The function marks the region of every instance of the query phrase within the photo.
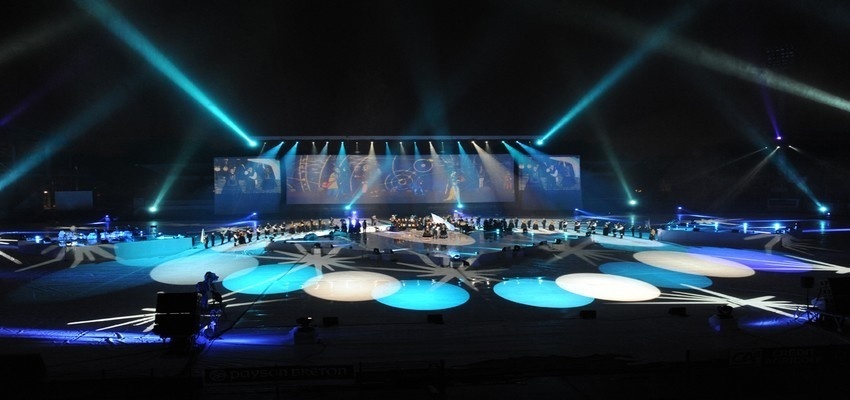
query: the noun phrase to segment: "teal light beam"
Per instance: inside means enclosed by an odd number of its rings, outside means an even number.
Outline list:
[[[512,157],[515,163],[520,164],[524,163],[527,156],[523,154],[518,150],[505,141],[502,141],[505,147],[508,152]]]
[[[281,159],[282,161],[284,171],[281,175],[287,178],[283,190],[288,190],[288,186],[297,186],[301,184],[296,178],[297,165],[296,164],[297,150],[299,142],[297,140],[288,151],[284,155]]]
[[[54,154],[102,120],[126,100],[121,91],[116,90],[101,99],[94,105],[76,116],[76,118],[69,122],[64,129],[50,136],[47,141],[39,145],[34,152],[18,164],[14,165],[8,172],[0,176],[0,190],[4,189],[17,180],[25,175],[37,166],[41,165]]]
[[[616,175],[622,189],[629,202],[634,201],[633,191],[630,187],[629,181],[627,179],[623,168],[619,161],[619,158],[614,150],[614,146],[611,141],[610,136],[599,120],[598,116],[593,113],[592,120],[593,128],[595,132],[595,136],[598,137],[602,145],[602,148],[613,170]]]
[[[80,15],[75,15],[59,21],[51,20],[49,24],[32,28],[31,31],[16,36],[4,38],[3,42],[0,45],[0,66],[12,61],[25,55],[28,53],[46,46],[57,40],[67,36],[83,26],[88,19]]]
[[[282,147],[283,147],[284,143],[282,140],[281,142],[270,149],[260,154],[260,158],[276,158],[278,153]]]
[[[774,163],[776,164],[776,168],[785,175],[789,182],[793,184],[818,207],[822,206],[822,203],[817,199],[812,191],[806,183],[806,179],[803,178],[791,164],[788,160],[784,152],[779,152],[774,159]]]
[[[346,152],[345,146],[345,142],[341,142],[340,145],[340,149],[338,155],[336,156],[335,167],[343,168],[347,153]]]
[[[149,210],[158,210],[161,204],[176,182],[182,172],[185,168],[192,153],[193,154],[203,141],[204,132],[200,128],[195,128],[191,133],[192,140],[185,141],[178,157],[172,163],[168,173]]]
[[[673,28],[692,15],[694,10],[690,7],[684,7],[677,13],[677,17],[673,18],[666,24],[660,27],[647,37],[636,49],[631,52],[609,72],[585,95],[553,126],[538,140],[538,144],[542,144],[547,139],[561,129],[589,106],[645,58],[647,54],[656,49],[664,43]]]
[[[850,101],[821,89],[804,83],[706,46],[683,38],[671,35],[659,46],[658,51],[662,52],[684,61],[756,84],[761,85],[841,110],[850,112]],[[596,17],[583,19],[571,18],[570,22],[585,25],[592,25],[605,28],[609,33],[613,33],[625,41],[632,41],[641,37],[647,29],[625,18],[619,18],[609,13],[590,13]]]
[[[92,14],[115,35],[136,51],[147,61],[217,118],[226,126],[245,140],[250,147],[255,147],[258,143],[251,138],[195,84],[183,73],[148,40],[121,15],[118,11],[102,0],[75,0],[78,5]]]

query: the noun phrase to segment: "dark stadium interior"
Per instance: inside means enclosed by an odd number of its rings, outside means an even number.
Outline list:
[[[358,398],[455,398],[485,395],[492,398],[783,398],[819,395],[841,387],[848,368],[850,202],[848,49],[850,6],[841,1],[580,1],[566,0],[416,1],[34,0],[0,5],[0,316],[0,377],[23,398]]]

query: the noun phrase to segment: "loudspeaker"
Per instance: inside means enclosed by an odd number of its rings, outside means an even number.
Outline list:
[[[671,307],[668,311],[669,315],[685,317],[687,316],[686,307]]]
[[[157,297],[155,321],[153,331],[161,337],[188,337],[198,332],[200,321],[200,317],[198,311],[198,298],[196,292],[185,292],[183,293],[158,293]]]
[[[579,314],[580,319],[595,319],[597,314],[595,310],[581,310]]]
[[[196,292],[183,292],[179,293],[157,293],[156,312],[157,314],[164,313],[176,313],[195,312],[197,308],[197,304],[198,298]]]
[[[339,324],[339,318],[337,317],[323,317],[323,326],[325,327],[338,326]]]
[[[810,276],[803,276],[799,279],[801,279],[801,287],[804,288],[809,289],[814,287],[814,277]]]
[[[444,322],[442,314],[428,314],[427,317],[427,321],[428,323],[439,324],[443,324]]]

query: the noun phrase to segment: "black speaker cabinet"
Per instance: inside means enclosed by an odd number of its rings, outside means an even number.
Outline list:
[[[200,318],[198,310],[198,298],[196,292],[185,292],[183,293],[158,293],[157,297],[155,321],[153,331],[161,337],[187,337],[193,335],[199,331]]]

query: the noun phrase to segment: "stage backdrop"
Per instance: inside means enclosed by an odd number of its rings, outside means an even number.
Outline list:
[[[214,201],[215,213],[223,215],[256,212],[275,212],[279,210],[281,199],[281,171],[279,159],[270,158],[227,157],[229,158],[215,158],[213,163],[214,183]]]
[[[389,204],[412,204],[503,203],[506,209],[520,209],[530,211],[556,211],[560,213],[582,207],[580,161],[579,156],[563,155],[536,155],[521,156],[515,160],[511,154],[454,154],[425,156],[403,155],[388,156],[344,155],[294,155],[283,159],[238,157],[216,158],[213,165],[215,214],[234,214],[256,212],[277,212],[284,205]]]
[[[580,156],[560,155],[535,155],[522,156],[518,161],[518,190],[523,209],[528,210],[551,211],[570,211],[577,208],[582,208],[582,199],[580,169]]]
[[[349,155],[345,156],[325,155],[300,155],[285,166],[286,180],[286,204],[391,204],[404,203],[450,203],[515,202],[515,193],[512,185],[513,177],[513,161],[510,155],[472,155],[454,154],[431,156],[397,155],[381,156]]]

